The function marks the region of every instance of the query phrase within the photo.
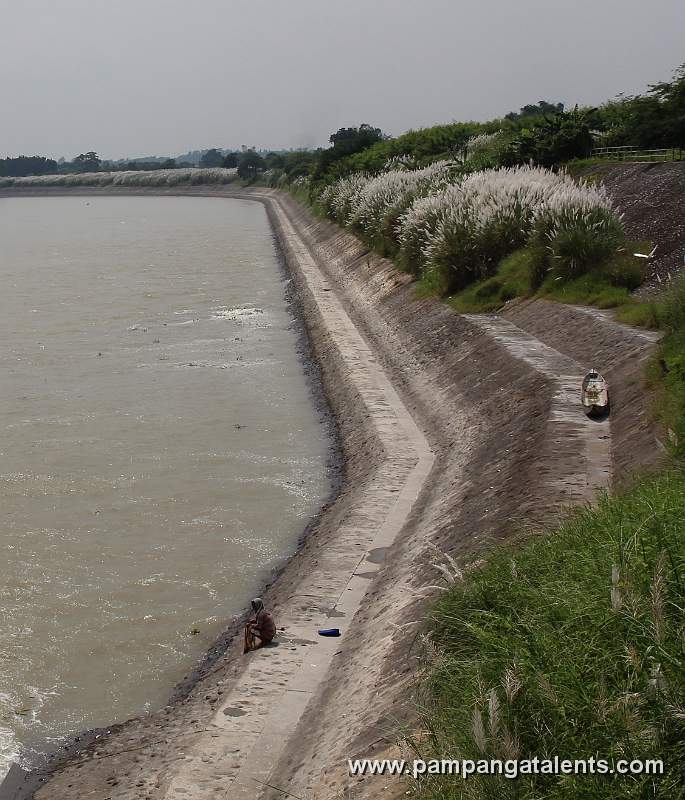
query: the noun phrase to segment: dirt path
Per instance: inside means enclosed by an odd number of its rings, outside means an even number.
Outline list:
[[[578,406],[578,384],[588,351],[598,369],[611,360],[615,397],[632,397],[632,382],[653,343],[591,319],[579,334],[578,316],[538,302],[513,310],[506,317],[462,317],[432,298],[416,299],[410,279],[346,232],[317,218],[287,195],[269,191],[241,192],[208,188],[172,193],[256,199],[265,202],[294,282],[327,397],[338,423],[346,470],[339,498],[321,514],[296,555],[264,597],[280,623],[279,645],[241,658],[234,642],[187,695],[161,711],[121,725],[62,762],[57,758],[35,800],[175,800],[179,798],[283,798],[288,794],[308,800],[388,797],[394,788],[386,778],[349,779],[347,758],[395,756],[403,727],[410,731],[416,718],[412,695],[418,664],[417,633],[439,573],[432,565],[442,552],[466,560],[481,548],[518,532],[523,525],[548,521],[561,506],[585,502],[609,483],[617,431],[625,448],[640,441],[649,462],[656,448],[644,416],[636,426],[626,412],[601,425],[587,420]],[[323,626],[343,629],[341,639],[318,638],[315,631]],[[19,788],[1,799],[32,796]]]

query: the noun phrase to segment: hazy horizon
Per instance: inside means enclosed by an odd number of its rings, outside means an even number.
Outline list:
[[[120,0],[116,5],[100,0],[0,0],[6,36],[0,56],[0,104],[5,112],[0,135],[0,157],[36,154],[66,159],[92,149],[106,159],[175,155],[208,147],[284,149],[326,145],[330,133],[341,127],[367,122],[394,136],[409,129],[458,120],[486,120],[541,100],[596,105],[619,94],[643,93],[650,84],[669,79],[683,60],[684,13],[678,0],[656,0],[650,4],[633,0],[581,0],[561,10],[542,0],[523,0],[515,6],[498,0],[485,0],[476,7],[442,0],[415,2],[348,0],[347,4],[315,0],[294,0],[286,5],[267,0],[198,0],[191,9],[179,0]]]

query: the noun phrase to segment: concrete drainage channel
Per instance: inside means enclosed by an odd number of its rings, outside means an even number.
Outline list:
[[[575,504],[592,501],[600,490],[609,489],[612,473],[610,424],[608,419],[597,421],[589,419],[582,413],[580,405],[580,387],[585,371],[577,362],[543,343],[504,318],[494,315],[463,315],[473,324],[484,330],[513,355],[536,369],[543,379],[551,380],[554,386],[549,418],[547,443],[539,455],[540,468],[544,473],[544,481],[554,486],[563,504]]]

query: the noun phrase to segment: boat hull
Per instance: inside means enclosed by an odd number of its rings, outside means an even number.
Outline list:
[[[583,406],[583,409],[586,415],[591,418],[600,418],[605,417],[609,414],[610,406],[608,402],[603,405],[597,405]]]
[[[595,370],[591,370],[583,379],[581,389],[581,403],[585,414],[591,418],[601,418],[605,417],[609,414],[610,408],[609,392],[608,385],[604,378]]]

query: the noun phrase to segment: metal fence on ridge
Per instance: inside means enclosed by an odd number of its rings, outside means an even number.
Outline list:
[[[592,150],[592,157],[605,160],[626,161],[654,162],[683,160],[685,156],[685,151],[681,148],[642,149],[631,146],[618,146],[616,147],[597,147]]]

